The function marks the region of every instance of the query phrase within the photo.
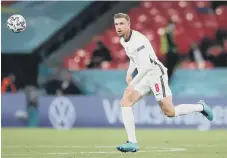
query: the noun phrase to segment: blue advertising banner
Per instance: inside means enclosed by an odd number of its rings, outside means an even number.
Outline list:
[[[26,105],[27,105],[26,101],[26,97],[25,97],[24,93],[18,93],[14,94],[5,94],[1,95],[2,102],[1,103],[1,123],[3,127],[7,127],[14,126],[12,127],[22,126],[26,126],[26,121],[19,120],[17,119],[17,115],[21,115],[19,114],[22,113],[26,110]]]
[[[227,93],[226,89],[227,85],[227,70],[225,67],[224,69],[202,70],[204,71],[198,70],[177,69],[174,73],[172,80],[172,82],[170,86],[173,94],[178,97],[187,97],[189,96],[194,97],[198,96],[211,97],[217,97],[215,96],[223,97],[227,97]],[[72,73],[73,78],[80,87],[86,94],[97,95],[122,95],[124,89],[127,85],[125,80],[126,74],[126,70],[101,70],[103,71],[97,70],[87,70],[83,71],[77,71]]]
[[[74,97],[76,96],[61,97],[47,96],[39,98],[39,117],[40,127],[51,127],[61,129],[69,129],[75,127],[123,127],[121,115],[120,101],[120,97],[107,97],[85,96]],[[151,128],[189,128],[201,130],[227,128],[227,98],[187,98],[189,97],[181,98],[174,98],[174,105],[185,103],[190,104],[197,103],[199,99],[204,99],[211,106],[214,113],[214,119],[211,123],[199,113],[194,113],[174,118],[168,118],[162,113],[154,97],[150,96],[144,98],[134,106],[134,114],[136,125],[136,127]],[[26,126],[26,124],[16,119],[15,114],[19,109],[25,109],[25,96],[19,95],[12,96],[2,95],[2,127],[11,126]]]
[[[39,108],[40,114],[40,126],[47,127],[52,126],[56,128],[87,127],[123,127],[121,115],[120,98],[112,97],[114,98],[90,97],[71,97],[65,98],[45,97],[40,98],[40,104]],[[203,98],[212,108],[214,112],[214,119],[211,123],[199,113],[194,113],[175,118],[169,118],[164,116],[156,102],[153,97],[146,97],[134,106],[134,114],[135,120],[137,127],[154,128],[192,128],[202,130],[206,130],[218,128],[227,128],[227,98]],[[174,101],[175,104],[188,103],[196,103],[200,98],[175,98]],[[66,103],[64,100],[67,99]]]
[[[174,95],[174,96],[181,97],[191,96],[192,97],[200,96],[213,97],[219,96],[220,97],[227,97],[227,93],[226,89],[227,85],[227,68],[218,68],[216,69],[212,69],[202,70],[202,71],[198,69],[193,70],[183,69],[177,69],[174,73],[172,78],[171,89]]]
[[[227,68],[221,68],[202,70],[202,71],[197,69],[193,70],[184,69],[178,68],[174,73],[170,87],[173,94],[177,97],[195,97],[199,96],[210,97],[227,97],[227,93],[226,89],[227,85]],[[82,91],[88,95],[99,95],[103,96],[110,95],[118,96],[123,94],[124,90],[127,85],[125,79],[127,70],[110,70],[88,69],[81,71],[76,71],[72,72],[73,79],[77,84]],[[47,67],[43,65],[40,65],[39,70],[39,77],[47,77],[55,73],[55,69]]]

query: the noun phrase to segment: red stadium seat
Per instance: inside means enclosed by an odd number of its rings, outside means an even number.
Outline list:
[[[103,69],[110,69],[110,62],[106,61],[105,61],[103,63],[102,61],[100,68]]]
[[[199,28],[193,28],[188,31],[187,32],[188,35],[194,42],[199,43],[200,39],[201,41],[202,39],[205,35],[207,35],[204,30],[205,29]]]
[[[218,45],[216,45],[211,47],[210,47],[207,52],[213,56],[217,56],[221,53],[222,49],[222,47]]]
[[[211,7],[211,2],[209,1],[196,1],[192,2],[193,6],[197,7],[198,8],[206,8],[204,7],[209,8]]]
[[[114,69],[118,68],[118,64],[114,62],[112,62],[104,61],[103,63],[102,61],[100,68],[103,69]]]
[[[148,14],[151,18],[153,18],[158,15],[160,14],[160,12],[158,8],[154,7],[150,8],[152,9],[147,10]]]
[[[127,69],[129,65],[129,63],[127,62],[123,62],[125,63],[119,63],[117,66],[118,69]]]
[[[212,69],[213,68],[213,64],[211,62],[207,61],[206,61],[202,64],[204,64],[202,67],[200,66],[195,62],[187,61],[183,61],[185,62],[181,62],[180,67],[186,69],[200,69],[198,68],[203,69]]]
[[[188,69],[196,69],[197,68],[197,64],[194,62],[190,62],[186,61],[188,62],[182,62],[180,66],[181,68]]]
[[[187,53],[189,48],[190,48],[191,44],[193,41],[193,39],[189,36],[185,35],[185,33],[181,33],[183,34],[174,35],[176,36],[174,37],[176,41],[178,47],[178,51],[180,55],[181,54],[183,55]],[[187,30],[186,31],[187,33]]]
[[[227,6],[221,6],[217,8],[215,12],[216,12],[216,16],[219,29],[220,28],[226,29],[227,27]]]
[[[227,6],[222,6],[218,7],[215,11],[216,14],[207,14],[198,12],[198,8],[211,8],[211,1],[196,1],[192,2],[184,1],[172,1],[167,2],[147,1],[142,1],[138,7],[130,9],[128,13],[131,18],[131,28],[137,30],[142,33],[148,38],[152,45],[157,55],[160,59],[164,59],[164,55],[160,49],[160,36],[163,32],[163,28],[167,26],[168,20],[172,19],[176,24],[176,28],[174,34],[179,53],[183,55],[186,55],[193,41],[197,43],[205,36],[214,37],[217,28],[227,28]],[[78,54],[82,54],[77,52],[76,50],[72,57],[66,57],[64,62],[64,66],[69,66],[74,69],[83,68],[87,67],[85,61],[89,61],[92,51],[95,49],[97,40],[101,40],[111,51],[111,54],[113,58],[113,62],[104,62],[101,67],[105,69],[118,68],[126,68],[125,65],[127,65],[127,58],[125,52],[123,48],[119,42],[119,38],[116,33],[113,25],[107,29],[100,35],[93,38],[84,48],[85,54],[90,54],[83,57],[76,55]],[[196,64],[195,66],[194,63],[187,63],[186,65],[191,68],[196,68]],[[209,62],[206,66],[209,67]]]
[[[154,2],[148,1],[144,1],[140,3],[141,8],[148,9],[152,9],[150,8],[154,7]]]
[[[171,19],[174,21],[177,21],[177,18],[176,20],[174,19],[171,18],[175,18],[173,17],[175,16],[179,17],[180,15],[179,11],[175,10],[177,9],[171,8],[166,8],[168,9],[164,10],[165,14],[168,19]]]
[[[94,41],[93,41],[90,43],[84,48],[86,51],[87,52],[90,54],[91,54],[93,50],[94,50],[96,46],[96,42]]]
[[[145,28],[144,24],[138,23],[132,23],[131,25],[132,29],[136,30],[141,32],[141,31],[145,29]]]
[[[210,69],[214,67],[214,66],[210,61],[206,61],[205,63],[205,67],[206,69]]]
[[[214,37],[214,33],[218,27],[218,25],[215,14],[200,14],[199,16],[203,24],[203,27],[206,33],[206,35],[211,36],[209,37]]]
[[[114,60],[116,63],[120,63],[125,62],[127,57],[126,58],[126,53],[124,49],[123,49],[116,51],[112,53],[113,62]]]
[[[67,61],[67,67],[68,69],[73,71],[81,69],[79,66],[80,65],[76,62],[75,62],[73,58],[69,58]]]

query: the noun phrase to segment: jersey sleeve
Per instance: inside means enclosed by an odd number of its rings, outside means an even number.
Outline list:
[[[149,47],[148,48],[146,44],[143,45],[138,48],[137,49],[137,56],[136,56],[138,64],[140,65],[140,70],[138,74],[136,76],[131,82],[130,85],[133,86],[134,86],[141,81],[144,76],[151,70],[152,64],[150,61],[150,51],[152,51]]]
[[[151,52],[154,50],[150,49],[150,47],[146,45],[142,45],[144,46],[141,46],[141,48],[144,47],[144,48],[140,50],[141,49],[137,49],[137,57],[136,57],[141,69],[147,69],[151,70],[149,69],[153,66],[152,65],[151,61],[150,61],[152,57],[151,56]]]
[[[131,75],[136,68],[136,66],[130,58],[129,66],[128,69],[127,74],[130,74]]]

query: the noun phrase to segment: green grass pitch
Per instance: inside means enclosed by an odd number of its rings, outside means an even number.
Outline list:
[[[137,137],[140,147],[140,151],[136,153],[124,153],[118,152],[115,148],[116,145],[126,142],[126,135],[124,129],[107,129],[85,128],[76,128],[68,131],[51,129],[42,129],[36,128],[32,129],[2,128],[2,158],[108,158],[106,157],[113,158],[164,158],[227,158],[227,131],[225,130],[204,131],[188,130],[173,130],[165,129],[161,130],[147,129],[137,129]]]

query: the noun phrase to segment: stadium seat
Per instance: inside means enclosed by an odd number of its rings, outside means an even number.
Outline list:
[[[208,50],[207,52],[213,56],[216,56],[220,54],[222,50],[222,47],[218,45],[213,45],[215,46],[211,46]]]
[[[183,61],[185,62],[181,62],[180,67],[186,69],[199,69],[199,65],[195,62],[187,61]],[[205,61],[204,63],[204,67],[203,65],[202,69],[212,69],[213,68],[213,64],[211,62],[207,61]]]
[[[198,8],[206,8],[204,7],[209,8],[211,7],[211,2],[209,1],[195,1],[191,3],[193,4],[193,5]]]
[[[200,14],[199,16],[201,20],[201,21],[203,24],[203,29],[205,30],[206,34],[207,35],[211,37],[214,37],[215,34],[214,33],[217,28],[218,28],[218,24],[216,19],[217,19],[215,15],[216,14],[210,13],[212,14]]]
[[[227,6],[221,6],[217,8],[216,7],[215,13],[216,11],[216,16],[218,24],[218,27],[222,29],[226,29],[227,27],[227,17],[226,19],[227,15]]]
[[[195,62],[191,62],[187,61],[188,62],[182,62],[180,66],[181,68],[188,69],[196,69],[197,68],[197,64]]]
[[[103,69],[114,69],[118,68],[118,64],[114,62],[112,62],[104,61],[103,63],[102,61],[100,68]]]
[[[153,3],[155,2],[148,1],[144,1],[140,3],[141,8],[146,9],[150,9],[154,7]]]
[[[184,1],[162,2],[162,3],[155,1],[144,1],[136,8],[130,9],[128,13],[131,18],[131,28],[141,32],[148,38],[152,45],[156,53],[159,58],[163,59],[164,55],[160,50],[160,36],[163,32],[163,28],[167,26],[168,20],[172,19],[176,23],[176,27],[174,35],[178,48],[179,53],[185,56],[190,47],[192,42],[200,43],[198,42],[206,36],[215,37],[215,30],[218,28],[227,28],[227,6],[222,6],[218,7],[215,12],[217,14],[211,13],[211,14],[200,12],[198,9],[208,8],[208,11],[211,6],[211,1],[198,1],[190,2]],[[97,39],[103,41],[106,46],[111,50],[111,54],[113,58],[113,62],[106,63],[108,62],[103,63],[103,68],[113,68],[124,67],[125,63],[127,63],[127,58],[125,52],[123,48],[119,42],[119,38],[116,34],[114,26],[112,26],[104,31],[103,33],[95,37],[83,48],[89,55],[85,59],[80,57],[80,60],[88,60],[90,57],[92,52],[95,47]],[[85,63],[80,61],[78,65],[83,68]],[[73,62],[67,58],[65,61]],[[189,67],[193,67],[192,63]],[[75,56],[76,52],[72,58],[76,57]]]
[[[211,62],[207,61],[205,63],[205,68],[208,69],[212,69],[214,66]]]
[[[90,43],[86,46],[85,46],[84,50],[85,48],[86,52],[89,52],[87,53],[92,54],[92,51],[95,49],[96,45],[95,41],[93,41]]]

